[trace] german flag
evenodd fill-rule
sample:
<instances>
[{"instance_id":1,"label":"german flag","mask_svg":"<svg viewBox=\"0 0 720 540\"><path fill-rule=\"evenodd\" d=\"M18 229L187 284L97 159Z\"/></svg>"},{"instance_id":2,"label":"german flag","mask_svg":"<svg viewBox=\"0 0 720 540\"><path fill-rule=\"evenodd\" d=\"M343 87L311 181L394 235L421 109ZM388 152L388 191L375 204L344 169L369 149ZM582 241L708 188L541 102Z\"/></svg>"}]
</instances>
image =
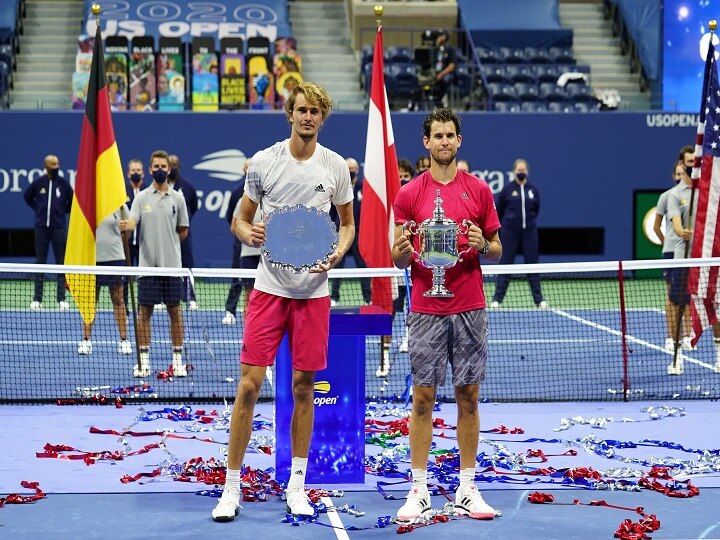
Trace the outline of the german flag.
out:
<instances>
[{"instance_id":1,"label":"german flag","mask_svg":"<svg viewBox=\"0 0 720 540\"><path fill-rule=\"evenodd\" d=\"M99 26L96 32L80 145L73 203L71 211L65 259L65 265L96 265L96 228L101 221L119 209L127 201L122 167L114 133L107 89L102 37ZM68 285L84 321L89 324L95 319L96 276L85 274L67 274Z\"/></svg>"}]
</instances>

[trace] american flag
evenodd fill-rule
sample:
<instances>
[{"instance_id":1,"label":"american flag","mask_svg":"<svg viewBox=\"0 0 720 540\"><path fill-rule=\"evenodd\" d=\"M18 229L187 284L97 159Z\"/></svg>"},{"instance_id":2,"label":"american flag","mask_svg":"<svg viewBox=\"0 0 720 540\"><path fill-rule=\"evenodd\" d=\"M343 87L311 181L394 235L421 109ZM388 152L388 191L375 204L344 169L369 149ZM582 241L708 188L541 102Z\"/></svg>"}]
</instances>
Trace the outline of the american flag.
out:
<instances>
[{"instance_id":1,"label":"american flag","mask_svg":"<svg viewBox=\"0 0 720 540\"><path fill-rule=\"evenodd\" d=\"M700 116L696 140L695 159L692 174L693 189L698 188L698 198L691 258L720 257L720 230L718 223L720 204L720 158L720 92L715 55L715 48L711 39L706 60ZM717 306L720 301L718 282L718 266L710 266L690 268L689 292L692 296L691 315L694 334L693 345L698 341L704 329L717 322Z\"/></svg>"}]
</instances>

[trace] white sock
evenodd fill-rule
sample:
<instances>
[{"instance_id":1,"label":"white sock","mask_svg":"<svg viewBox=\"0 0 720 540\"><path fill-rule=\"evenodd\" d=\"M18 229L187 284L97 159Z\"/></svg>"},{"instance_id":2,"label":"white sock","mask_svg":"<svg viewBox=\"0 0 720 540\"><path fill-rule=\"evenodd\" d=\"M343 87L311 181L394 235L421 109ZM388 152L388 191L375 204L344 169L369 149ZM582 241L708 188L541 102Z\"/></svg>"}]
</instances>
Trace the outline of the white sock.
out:
<instances>
[{"instance_id":1,"label":"white sock","mask_svg":"<svg viewBox=\"0 0 720 540\"><path fill-rule=\"evenodd\" d=\"M413 487L417 487L422 489L427 490L427 471L422 469L411 469L412 477L412 483Z\"/></svg>"},{"instance_id":2,"label":"white sock","mask_svg":"<svg viewBox=\"0 0 720 540\"><path fill-rule=\"evenodd\" d=\"M308 458L293 457L291 462L290 477L287 488L288 490L293 489L304 489L305 483L305 479L308 461Z\"/></svg>"},{"instance_id":3,"label":"white sock","mask_svg":"<svg viewBox=\"0 0 720 540\"><path fill-rule=\"evenodd\" d=\"M467 468L465 469L461 469L459 476L460 481L458 491L462 490L469 487L474 484L475 476L475 468Z\"/></svg>"},{"instance_id":4,"label":"white sock","mask_svg":"<svg viewBox=\"0 0 720 540\"><path fill-rule=\"evenodd\" d=\"M238 470L228 469L226 470L226 474L225 489L232 489L238 492L242 491L241 490L241 484L240 480L241 472L238 468Z\"/></svg>"}]
</instances>

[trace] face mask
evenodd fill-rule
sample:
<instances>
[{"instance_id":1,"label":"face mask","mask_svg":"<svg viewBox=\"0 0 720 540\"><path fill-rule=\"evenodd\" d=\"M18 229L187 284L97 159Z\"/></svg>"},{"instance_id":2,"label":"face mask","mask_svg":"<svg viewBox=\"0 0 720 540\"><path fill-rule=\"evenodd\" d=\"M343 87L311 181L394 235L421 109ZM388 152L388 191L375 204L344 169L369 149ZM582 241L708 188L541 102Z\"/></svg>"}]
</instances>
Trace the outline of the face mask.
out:
<instances>
[{"instance_id":1,"label":"face mask","mask_svg":"<svg viewBox=\"0 0 720 540\"><path fill-rule=\"evenodd\" d=\"M685 169L685 171L688 176L688 177L692 177L693 166L686 166Z\"/></svg>"},{"instance_id":2,"label":"face mask","mask_svg":"<svg viewBox=\"0 0 720 540\"><path fill-rule=\"evenodd\" d=\"M140 183L142 180L142 175L138 173L134 173L130 175L130 178L131 182L136 183Z\"/></svg>"},{"instance_id":3,"label":"face mask","mask_svg":"<svg viewBox=\"0 0 720 540\"><path fill-rule=\"evenodd\" d=\"M166 171L162 169L158 169L154 171L153 172L153 179L159 184L163 184L167 179L168 175L167 171Z\"/></svg>"},{"instance_id":4,"label":"face mask","mask_svg":"<svg viewBox=\"0 0 720 540\"><path fill-rule=\"evenodd\" d=\"M58 178L59 169L57 168L52 168L48 170L48 176L50 179L54 179Z\"/></svg>"},{"instance_id":5,"label":"face mask","mask_svg":"<svg viewBox=\"0 0 720 540\"><path fill-rule=\"evenodd\" d=\"M178 170L176 167L172 167L170 170L170 171L167 176L168 179L172 181L173 181L177 178L178 174Z\"/></svg>"},{"instance_id":6,"label":"face mask","mask_svg":"<svg viewBox=\"0 0 720 540\"><path fill-rule=\"evenodd\" d=\"M521 181L523 181L527 178L527 174L522 172L516 174L516 178Z\"/></svg>"}]
</instances>

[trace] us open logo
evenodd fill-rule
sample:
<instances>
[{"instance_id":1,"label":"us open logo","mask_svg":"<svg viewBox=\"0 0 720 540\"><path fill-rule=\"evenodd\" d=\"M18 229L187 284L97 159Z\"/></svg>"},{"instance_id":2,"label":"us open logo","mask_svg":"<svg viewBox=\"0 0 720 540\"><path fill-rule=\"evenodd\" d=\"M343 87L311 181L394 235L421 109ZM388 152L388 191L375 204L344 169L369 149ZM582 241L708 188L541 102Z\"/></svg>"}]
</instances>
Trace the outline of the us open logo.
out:
<instances>
[{"instance_id":1,"label":"us open logo","mask_svg":"<svg viewBox=\"0 0 720 540\"><path fill-rule=\"evenodd\" d=\"M314 398L314 405L319 407L327 405L337 405L338 395L330 397L321 397L319 396ZM331 389L331 384L327 381L319 381L314 384L314 390L316 394L328 394Z\"/></svg>"}]
</instances>

